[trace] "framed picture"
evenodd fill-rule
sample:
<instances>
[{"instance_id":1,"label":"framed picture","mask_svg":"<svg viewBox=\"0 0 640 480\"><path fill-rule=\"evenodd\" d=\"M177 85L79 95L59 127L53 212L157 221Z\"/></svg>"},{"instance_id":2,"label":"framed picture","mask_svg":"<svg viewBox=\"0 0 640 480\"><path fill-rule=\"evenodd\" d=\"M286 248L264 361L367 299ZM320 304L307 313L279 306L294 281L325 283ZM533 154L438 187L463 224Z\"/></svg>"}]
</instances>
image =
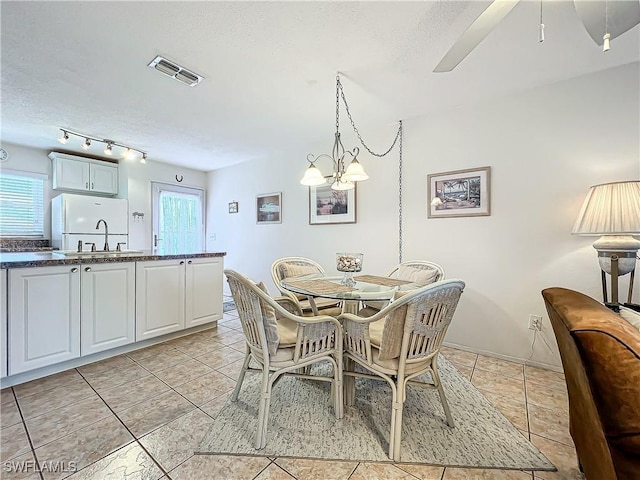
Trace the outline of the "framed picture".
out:
<instances>
[{"instance_id":1,"label":"framed picture","mask_svg":"<svg viewBox=\"0 0 640 480\"><path fill-rule=\"evenodd\" d=\"M356 188L350 190L342 191L332 190L330 185L317 186L309 187L309 221L310 225L331 224L356 223Z\"/></svg>"},{"instance_id":2,"label":"framed picture","mask_svg":"<svg viewBox=\"0 0 640 480\"><path fill-rule=\"evenodd\" d=\"M490 216L490 166L471 169L453 171L427 175L427 218L481 216Z\"/></svg>"},{"instance_id":3,"label":"framed picture","mask_svg":"<svg viewBox=\"0 0 640 480\"><path fill-rule=\"evenodd\" d=\"M238 202L230 202L228 205L228 209L229 213L238 213Z\"/></svg>"},{"instance_id":4,"label":"framed picture","mask_svg":"<svg viewBox=\"0 0 640 480\"><path fill-rule=\"evenodd\" d=\"M276 193L271 193L258 195L256 198L256 206L257 224L269 224L282 223L281 198L281 192Z\"/></svg>"}]
</instances>

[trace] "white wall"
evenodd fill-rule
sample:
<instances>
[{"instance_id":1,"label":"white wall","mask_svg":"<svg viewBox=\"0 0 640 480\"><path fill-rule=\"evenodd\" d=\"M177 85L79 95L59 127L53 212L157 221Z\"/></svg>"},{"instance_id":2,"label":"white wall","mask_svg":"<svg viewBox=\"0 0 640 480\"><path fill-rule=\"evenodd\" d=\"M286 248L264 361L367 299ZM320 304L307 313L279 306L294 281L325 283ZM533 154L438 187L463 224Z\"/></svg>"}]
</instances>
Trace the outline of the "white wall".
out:
<instances>
[{"instance_id":1,"label":"white wall","mask_svg":"<svg viewBox=\"0 0 640 480\"><path fill-rule=\"evenodd\" d=\"M597 298L601 297L600 274L592 237L571 236L571 229L589 185L605 182L640 178L640 111L638 63L635 63L483 104L404 121L404 259L429 259L444 265L448 278L459 277L468 283L446 341L451 343L512 358L528 359L534 334L527 327L529 313L545 315L542 337L536 341L532 358L535 362L560 365L540 290L554 285L578 290ZM364 273L382 274L398 261L397 151L379 160L363 154L361 159L371 178L358 186L358 224L308 226L308 191L297 182L304 171L306 153L328 152L333 138L329 124L326 144L312 146L308 151L288 151L270 161L252 162L209 173L208 230L208 250L227 250L226 267L235 269L257 280L268 280L270 262L281 256L300 255L312 257L334 272L334 252L351 250L365 253ZM426 174L489 165L492 169L491 217L426 219ZM255 225L255 195L275 191L283 191L283 224ZM375 132L361 132L375 150L386 149L397 127L389 124ZM348 135L348 124L343 124L343 141L348 147L356 145ZM239 201L239 214L227 214L227 203ZM623 279L621 291L626 292L627 278ZM640 300L638 284L633 301ZM359 107L361 117L367 110Z\"/></svg>"},{"instance_id":2,"label":"white wall","mask_svg":"<svg viewBox=\"0 0 640 480\"><path fill-rule=\"evenodd\" d=\"M119 165L119 193L116 197L129 199L129 248L134 249L150 250L152 241L151 182L154 181L202 188L206 188L207 182L207 174L203 172L152 161L142 164L137 161L120 160ZM11 144L2 144L9 153L9 160L1 165L2 169L8 169L20 171L40 173L48 175L49 181L45 183L45 237L50 239L51 210L50 205L50 199L62 192L51 190L52 177L51 160L47 157L51 150L39 149ZM135 221L131 215L134 211L144 213L144 219ZM182 177L182 182L177 182L176 177Z\"/></svg>"}]
</instances>

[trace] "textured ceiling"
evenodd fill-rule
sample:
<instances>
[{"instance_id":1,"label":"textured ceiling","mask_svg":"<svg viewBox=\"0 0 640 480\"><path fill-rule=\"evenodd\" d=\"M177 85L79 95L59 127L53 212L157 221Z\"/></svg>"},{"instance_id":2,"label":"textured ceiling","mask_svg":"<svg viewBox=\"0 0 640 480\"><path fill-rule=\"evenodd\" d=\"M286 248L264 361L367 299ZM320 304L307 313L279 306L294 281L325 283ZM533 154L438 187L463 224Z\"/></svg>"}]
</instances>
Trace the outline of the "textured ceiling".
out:
<instances>
[{"instance_id":1,"label":"textured ceiling","mask_svg":"<svg viewBox=\"0 0 640 480\"><path fill-rule=\"evenodd\" d=\"M544 0L546 42L536 42L540 2L522 0L497 28L451 73L432 74L433 68L456 39L490 2L486 1L443 1L431 2L152 2L41 2L1 1L1 99L2 141L56 150L60 126L146 150L151 159L207 171L240 162L282 154L284 145L304 148L325 139L329 148L334 130L336 72L342 72L344 89L353 114L365 139L368 126L390 125L390 141L395 131L394 122L523 90L640 60L640 28L635 28L613 41L611 50L604 54L582 27L571 1ZM205 77L200 85L191 89L146 66L157 55L162 55ZM89 153L102 156L102 148L95 146ZM351 128L345 119L341 131Z\"/></svg>"}]
</instances>

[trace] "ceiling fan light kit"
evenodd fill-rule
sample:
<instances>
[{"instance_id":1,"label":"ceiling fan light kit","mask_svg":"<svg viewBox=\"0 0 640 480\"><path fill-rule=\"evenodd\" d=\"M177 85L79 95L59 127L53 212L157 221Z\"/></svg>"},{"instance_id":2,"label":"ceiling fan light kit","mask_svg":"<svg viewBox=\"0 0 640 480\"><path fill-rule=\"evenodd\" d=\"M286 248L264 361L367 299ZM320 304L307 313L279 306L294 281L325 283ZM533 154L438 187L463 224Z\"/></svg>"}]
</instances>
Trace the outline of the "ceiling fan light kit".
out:
<instances>
[{"instance_id":1,"label":"ceiling fan light kit","mask_svg":"<svg viewBox=\"0 0 640 480\"><path fill-rule=\"evenodd\" d=\"M631 1L623 0L612 1L608 0L574 0L574 7L582 24L597 45L602 45L604 52L608 51L612 40L638 25L640 21L640 2L636 0ZM478 17L457 40L434 69L434 73L450 72L466 58L507 15L516 5L521 0L494 0ZM545 38L542 14L542 0L540 7L540 19L538 37L538 42L544 42Z\"/></svg>"}]
</instances>

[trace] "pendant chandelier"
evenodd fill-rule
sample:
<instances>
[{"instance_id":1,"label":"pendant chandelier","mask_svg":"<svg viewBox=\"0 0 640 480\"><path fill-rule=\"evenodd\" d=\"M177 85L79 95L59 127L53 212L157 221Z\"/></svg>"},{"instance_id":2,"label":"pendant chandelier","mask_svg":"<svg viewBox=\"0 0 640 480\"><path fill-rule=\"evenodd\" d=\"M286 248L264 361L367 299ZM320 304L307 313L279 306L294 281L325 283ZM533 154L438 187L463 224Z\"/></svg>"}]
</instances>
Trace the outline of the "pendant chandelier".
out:
<instances>
[{"instance_id":1,"label":"pendant chandelier","mask_svg":"<svg viewBox=\"0 0 640 480\"><path fill-rule=\"evenodd\" d=\"M327 154L321 154L316 156L312 154L307 155L307 160L310 164L300 182L304 186L317 186L325 184L329 181L333 190L352 190L355 186L355 182L367 180L369 177L358 160L359 148L355 147L351 150L345 150L341 140L339 128L339 102L341 93L350 118L350 116L342 88L339 73L336 77L336 129L333 148L331 155ZM326 177L315 164L319 160L326 157L331 160L333 165L333 171L331 175ZM346 170L345 165L350 158L351 160Z\"/></svg>"}]
</instances>

